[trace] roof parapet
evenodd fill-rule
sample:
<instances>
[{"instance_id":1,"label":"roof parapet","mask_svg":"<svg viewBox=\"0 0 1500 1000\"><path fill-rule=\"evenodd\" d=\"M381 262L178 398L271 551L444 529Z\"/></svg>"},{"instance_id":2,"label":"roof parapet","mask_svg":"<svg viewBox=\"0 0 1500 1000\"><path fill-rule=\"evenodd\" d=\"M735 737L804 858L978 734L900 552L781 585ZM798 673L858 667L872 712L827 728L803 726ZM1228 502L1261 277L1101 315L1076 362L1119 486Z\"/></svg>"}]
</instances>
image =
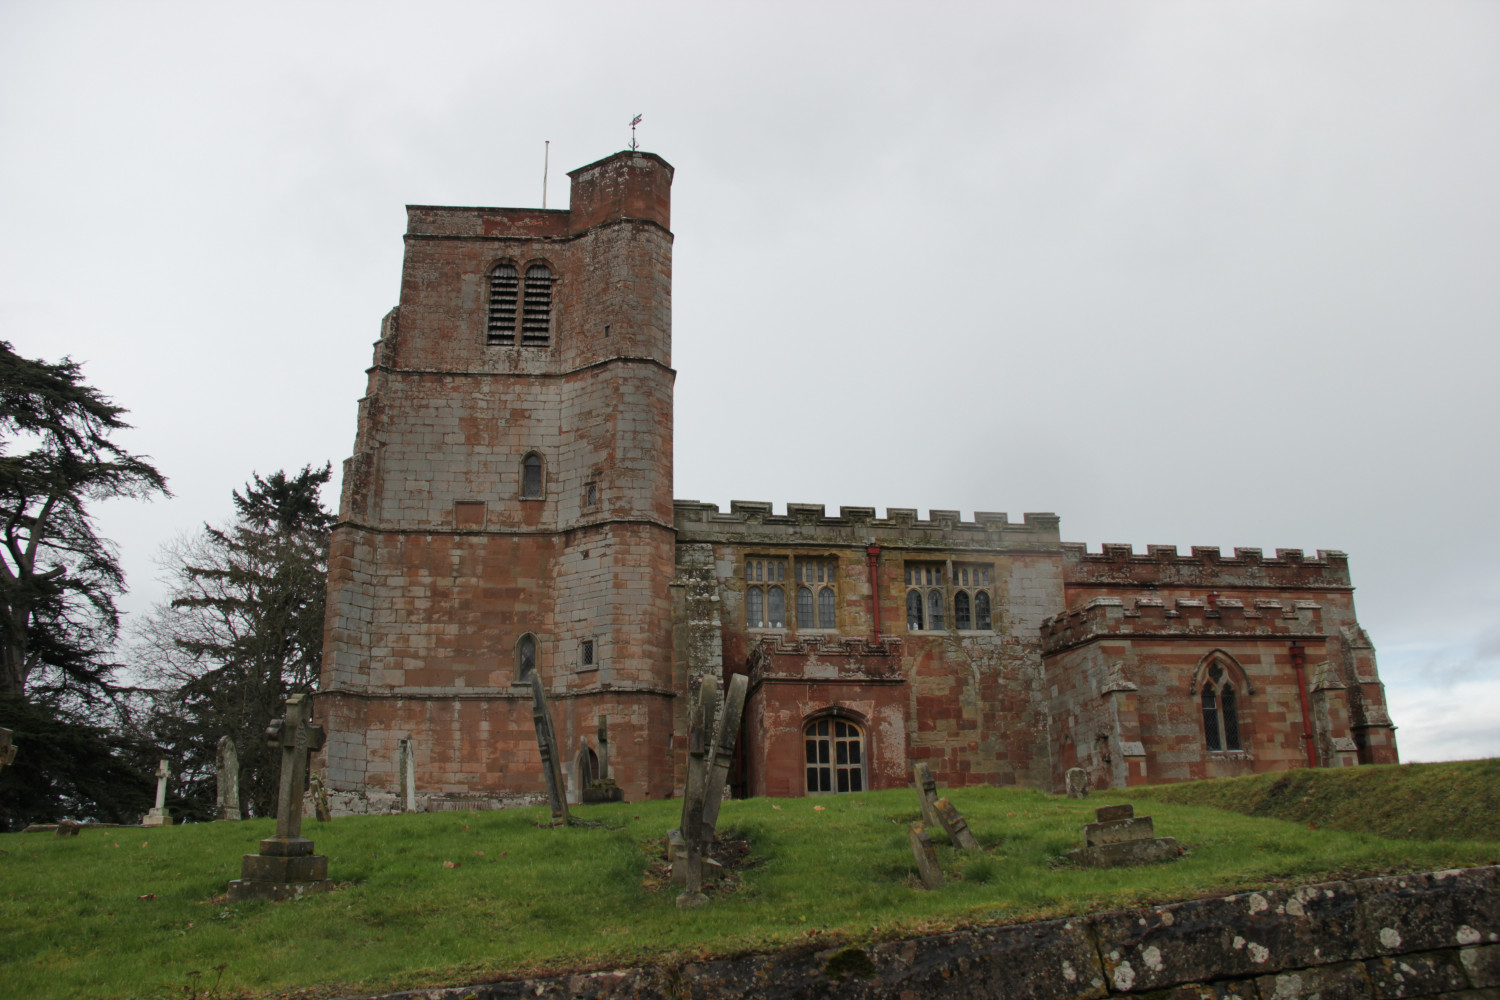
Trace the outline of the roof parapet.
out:
<instances>
[{"instance_id":1,"label":"roof parapet","mask_svg":"<svg viewBox=\"0 0 1500 1000\"><path fill-rule=\"evenodd\" d=\"M674 517L680 539L734 541L765 543L796 528L796 534L786 540L948 546L1043 548L1056 551L1060 518L1052 513L1024 513L1021 523L1011 523L1006 513L979 511L967 522L959 511L934 509L923 520L916 509L887 508L885 518L878 517L875 507L841 506L837 515L830 515L822 504L787 503L785 514L775 514L772 503L734 500L726 514L716 504L687 500L675 500Z\"/></svg>"},{"instance_id":2,"label":"roof parapet","mask_svg":"<svg viewBox=\"0 0 1500 1000\"><path fill-rule=\"evenodd\" d=\"M1117 597L1097 597L1082 606L1044 620L1041 625L1043 654L1050 654L1097 638L1114 636L1201 637L1322 636L1322 605L1312 601L1255 600L1250 608L1235 598L1219 598L1211 605L1202 600L1178 598L1170 606L1162 599L1138 598L1129 604Z\"/></svg>"}]
</instances>

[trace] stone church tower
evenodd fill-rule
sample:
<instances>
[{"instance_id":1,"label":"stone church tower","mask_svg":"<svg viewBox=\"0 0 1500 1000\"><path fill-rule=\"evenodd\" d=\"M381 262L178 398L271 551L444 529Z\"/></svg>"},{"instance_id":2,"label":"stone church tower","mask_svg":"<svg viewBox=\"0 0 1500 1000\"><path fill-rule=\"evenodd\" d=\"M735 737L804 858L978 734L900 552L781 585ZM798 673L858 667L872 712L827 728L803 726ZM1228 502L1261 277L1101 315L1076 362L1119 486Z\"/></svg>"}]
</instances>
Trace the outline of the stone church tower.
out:
<instances>
[{"instance_id":1,"label":"stone church tower","mask_svg":"<svg viewBox=\"0 0 1500 1000\"><path fill-rule=\"evenodd\" d=\"M388 809L401 787L397 761L412 755L421 793L433 807L492 807L536 795L540 770L527 673L538 669L548 690L567 765L595 753L599 718L608 719L610 769L630 800L671 794L672 668L671 580L674 572L672 436L670 165L652 153L622 152L574 171L568 210L409 206L400 303L384 320L360 413L331 550L325 656L317 711L331 733L325 759L331 788L352 811Z\"/></svg>"}]
</instances>

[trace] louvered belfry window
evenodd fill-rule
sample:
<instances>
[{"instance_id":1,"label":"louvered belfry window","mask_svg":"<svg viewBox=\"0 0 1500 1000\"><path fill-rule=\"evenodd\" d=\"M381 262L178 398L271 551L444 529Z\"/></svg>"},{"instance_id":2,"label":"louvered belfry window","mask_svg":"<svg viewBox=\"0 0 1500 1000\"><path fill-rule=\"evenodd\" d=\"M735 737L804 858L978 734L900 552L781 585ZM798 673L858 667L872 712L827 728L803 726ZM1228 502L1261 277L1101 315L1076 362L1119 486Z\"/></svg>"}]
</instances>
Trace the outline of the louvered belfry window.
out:
<instances>
[{"instance_id":1,"label":"louvered belfry window","mask_svg":"<svg viewBox=\"0 0 1500 1000\"><path fill-rule=\"evenodd\" d=\"M490 346L515 346L519 276L515 265L503 263L496 266L490 273L490 294L486 343Z\"/></svg>"},{"instance_id":2,"label":"louvered belfry window","mask_svg":"<svg viewBox=\"0 0 1500 1000\"><path fill-rule=\"evenodd\" d=\"M552 276L549 268L538 263L527 267L522 312L521 346L546 347L550 342L550 325L552 298Z\"/></svg>"}]
</instances>

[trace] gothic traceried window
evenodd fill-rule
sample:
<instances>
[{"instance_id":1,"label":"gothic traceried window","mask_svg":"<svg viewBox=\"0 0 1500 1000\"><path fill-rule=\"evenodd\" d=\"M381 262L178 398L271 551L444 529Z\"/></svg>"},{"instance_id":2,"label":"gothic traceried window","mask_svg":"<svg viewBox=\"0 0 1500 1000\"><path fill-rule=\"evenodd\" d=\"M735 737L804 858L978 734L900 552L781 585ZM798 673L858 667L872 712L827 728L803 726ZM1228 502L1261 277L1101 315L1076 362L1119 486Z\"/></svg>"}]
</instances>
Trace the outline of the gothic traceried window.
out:
<instances>
[{"instance_id":1,"label":"gothic traceried window","mask_svg":"<svg viewBox=\"0 0 1500 1000\"><path fill-rule=\"evenodd\" d=\"M822 629L836 629L834 592L830 586L819 591L818 600L818 627Z\"/></svg>"},{"instance_id":2,"label":"gothic traceried window","mask_svg":"<svg viewBox=\"0 0 1500 1000\"><path fill-rule=\"evenodd\" d=\"M907 628L911 631L918 631L924 629L923 599L921 591L912 590L907 593Z\"/></svg>"},{"instance_id":3,"label":"gothic traceried window","mask_svg":"<svg viewBox=\"0 0 1500 1000\"><path fill-rule=\"evenodd\" d=\"M972 628L970 601L967 592L957 591L954 598L954 607L955 627L961 631L968 630Z\"/></svg>"},{"instance_id":4,"label":"gothic traceried window","mask_svg":"<svg viewBox=\"0 0 1500 1000\"><path fill-rule=\"evenodd\" d=\"M992 631L992 566L984 564L909 562L904 565L904 582L907 588L907 627L909 631L941 631L948 627L948 610L952 610L952 628L957 631Z\"/></svg>"},{"instance_id":5,"label":"gothic traceried window","mask_svg":"<svg viewBox=\"0 0 1500 1000\"><path fill-rule=\"evenodd\" d=\"M744 563L746 625L750 628L788 628L787 605L790 595L793 615L792 625L797 629L814 630L832 630L836 628L836 559L808 557L776 557L750 556ZM796 584L789 595L784 585L790 583Z\"/></svg>"},{"instance_id":6,"label":"gothic traceried window","mask_svg":"<svg viewBox=\"0 0 1500 1000\"><path fill-rule=\"evenodd\" d=\"M1200 693L1200 703L1206 748L1211 752L1242 751L1238 714L1237 696L1232 680L1227 675L1221 664L1215 662L1209 671Z\"/></svg>"}]
</instances>

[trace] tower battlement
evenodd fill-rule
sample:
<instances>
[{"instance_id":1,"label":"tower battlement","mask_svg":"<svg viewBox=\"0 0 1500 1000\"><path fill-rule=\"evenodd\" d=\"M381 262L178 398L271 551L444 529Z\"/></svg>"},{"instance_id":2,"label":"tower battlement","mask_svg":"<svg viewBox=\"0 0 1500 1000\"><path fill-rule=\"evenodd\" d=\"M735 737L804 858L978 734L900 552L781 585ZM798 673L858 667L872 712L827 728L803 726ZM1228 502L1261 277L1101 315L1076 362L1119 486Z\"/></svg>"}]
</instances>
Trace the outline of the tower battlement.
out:
<instances>
[{"instance_id":1,"label":"tower battlement","mask_svg":"<svg viewBox=\"0 0 1500 1000\"><path fill-rule=\"evenodd\" d=\"M1315 557L1308 557L1302 549L1277 548L1274 557L1266 557L1260 548L1235 548L1232 555L1224 555L1217 546L1193 546L1186 555L1171 545L1148 545L1146 553L1136 553L1130 544L1103 544L1101 552L1091 554L1083 543L1061 543L1065 580L1077 584L1125 584L1197 586L1220 588L1261 586L1352 589L1347 554L1338 550L1318 550Z\"/></svg>"},{"instance_id":2,"label":"tower battlement","mask_svg":"<svg viewBox=\"0 0 1500 1000\"><path fill-rule=\"evenodd\" d=\"M959 511L933 509L924 520L914 508L887 508L885 517L879 517L875 507L841 506L837 515L828 515L824 505L787 503L785 514L776 514L769 502L732 501L728 512L721 511L717 504L676 499L673 513L681 541L841 544L884 544L920 547L1044 550L1057 550L1059 517L1051 513L1025 513L1020 523L1012 523L1004 512L976 512L972 521L963 520Z\"/></svg>"}]
</instances>

